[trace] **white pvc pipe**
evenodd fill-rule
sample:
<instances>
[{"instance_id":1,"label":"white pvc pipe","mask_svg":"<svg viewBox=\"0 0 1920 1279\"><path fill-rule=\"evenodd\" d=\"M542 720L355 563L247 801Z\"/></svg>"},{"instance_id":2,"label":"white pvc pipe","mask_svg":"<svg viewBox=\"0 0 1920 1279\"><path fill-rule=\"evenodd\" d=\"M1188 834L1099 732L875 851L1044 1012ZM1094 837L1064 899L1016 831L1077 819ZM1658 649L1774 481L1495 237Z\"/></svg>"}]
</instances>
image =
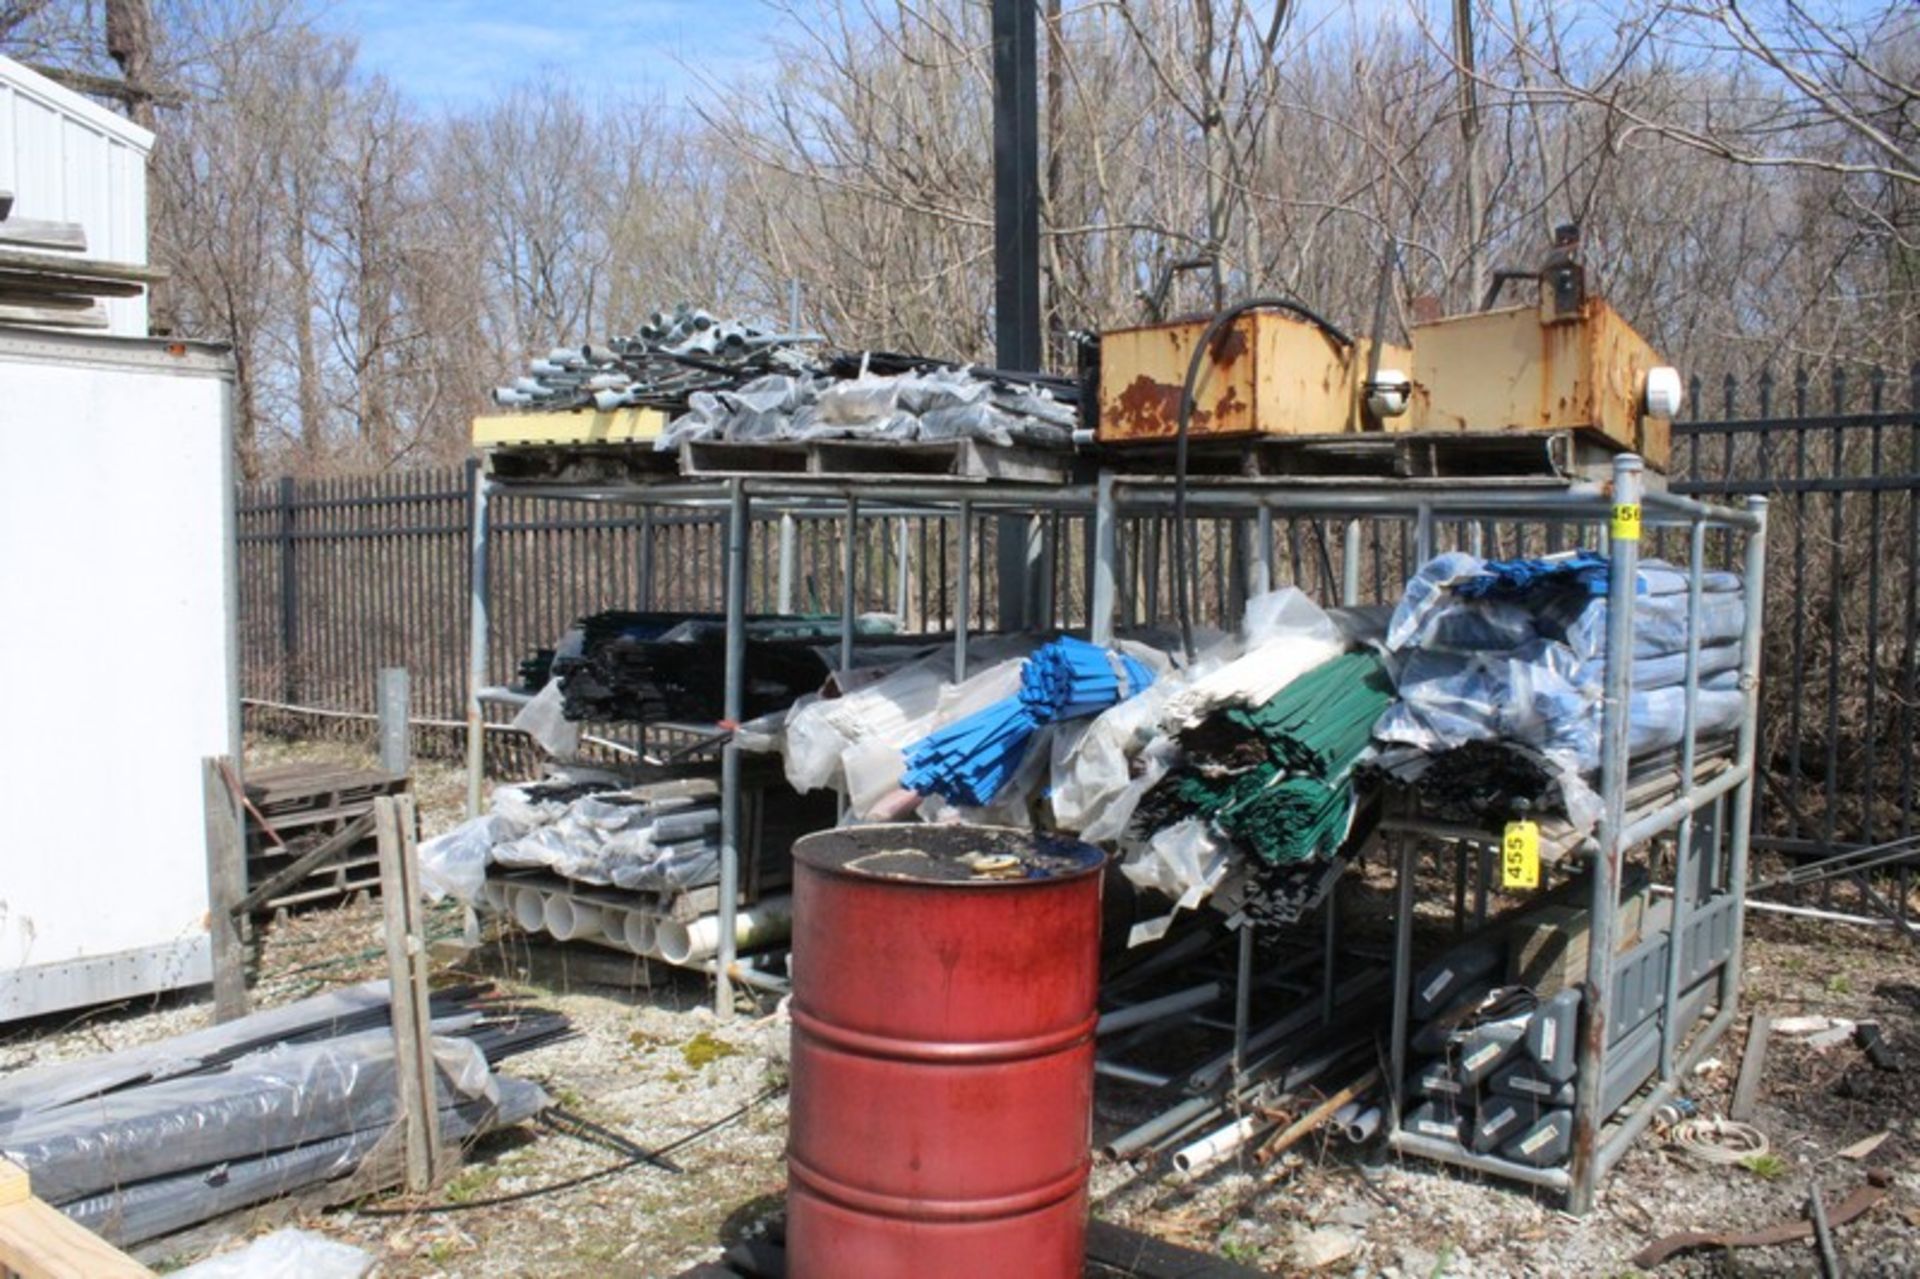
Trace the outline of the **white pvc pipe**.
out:
<instances>
[{"instance_id":1,"label":"white pvc pipe","mask_svg":"<svg viewBox=\"0 0 1920 1279\"><path fill-rule=\"evenodd\" d=\"M1362 1144L1372 1139L1379 1131L1382 1121L1382 1113L1380 1107L1368 1107L1343 1124L1341 1130L1346 1140L1353 1144Z\"/></svg>"},{"instance_id":2,"label":"white pvc pipe","mask_svg":"<svg viewBox=\"0 0 1920 1279\"><path fill-rule=\"evenodd\" d=\"M660 957L675 965L683 965L711 958L719 949L720 929L717 915L707 915L688 923L662 917L656 924L656 941ZM784 939L791 932L791 897L781 896L765 899L736 913L735 941L738 951Z\"/></svg>"},{"instance_id":3,"label":"white pvc pipe","mask_svg":"<svg viewBox=\"0 0 1920 1279\"><path fill-rule=\"evenodd\" d=\"M515 891L511 901L514 920L523 931L534 932L543 930L545 926L545 897L539 890L529 887L524 887Z\"/></svg>"},{"instance_id":4,"label":"white pvc pipe","mask_svg":"<svg viewBox=\"0 0 1920 1279\"><path fill-rule=\"evenodd\" d=\"M1246 1116L1212 1133L1205 1135L1174 1153L1173 1162L1177 1171L1188 1176L1196 1176L1222 1161L1242 1146L1265 1125L1264 1121L1254 1116Z\"/></svg>"},{"instance_id":5,"label":"white pvc pipe","mask_svg":"<svg viewBox=\"0 0 1920 1279\"><path fill-rule=\"evenodd\" d=\"M544 921L546 930L557 940L567 941L601 935L600 912L596 907L576 900L567 894L555 893L547 898L544 905Z\"/></svg>"},{"instance_id":6,"label":"white pvc pipe","mask_svg":"<svg viewBox=\"0 0 1920 1279\"><path fill-rule=\"evenodd\" d=\"M653 954L657 946L655 915L645 911L633 910L620 913L617 918L618 940L623 947L639 955ZM611 937L616 929L616 917L609 913L608 920L608 932Z\"/></svg>"},{"instance_id":7,"label":"white pvc pipe","mask_svg":"<svg viewBox=\"0 0 1920 1279\"><path fill-rule=\"evenodd\" d=\"M482 900L485 908L491 913L505 915L510 913L510 899L511 893L508 885L496 880L488 880L483 883Z\"/></svg>"}]
</instances>

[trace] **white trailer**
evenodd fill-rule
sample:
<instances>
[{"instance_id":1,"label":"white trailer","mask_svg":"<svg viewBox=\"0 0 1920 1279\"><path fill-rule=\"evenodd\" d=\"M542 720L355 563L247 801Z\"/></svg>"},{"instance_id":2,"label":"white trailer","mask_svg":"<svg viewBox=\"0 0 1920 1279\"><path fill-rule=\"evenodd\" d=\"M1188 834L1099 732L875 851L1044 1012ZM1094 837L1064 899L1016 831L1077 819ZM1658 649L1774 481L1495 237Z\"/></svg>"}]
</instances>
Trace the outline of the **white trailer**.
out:
<instances>
[{"instance_id":1,"label":"white trailer","mask_svg":"<svg viewBox=\"0 0 1920 1279\"><path fill-rule=\"evenodd\" d=\"M6 814L0 820L0 1021L209 982L209 904L202 760L239 754L232 446L233 362L224 347L0 327L0 671L4 671L0 767Z\"/></svg>"}]
</instances>

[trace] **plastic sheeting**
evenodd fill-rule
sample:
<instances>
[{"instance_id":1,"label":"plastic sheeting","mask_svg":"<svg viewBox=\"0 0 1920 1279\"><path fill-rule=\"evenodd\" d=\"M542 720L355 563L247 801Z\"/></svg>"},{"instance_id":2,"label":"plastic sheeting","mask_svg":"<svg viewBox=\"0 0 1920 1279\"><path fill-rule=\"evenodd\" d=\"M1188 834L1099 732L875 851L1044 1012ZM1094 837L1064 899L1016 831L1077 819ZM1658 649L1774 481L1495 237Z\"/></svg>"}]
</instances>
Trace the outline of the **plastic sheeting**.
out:
<instances>
[{"instance_id":1,"label":"plastic sheeting","mask_svg":"<svg viewBox=\"0 0 1920 1279\"><path fill-rule=\"evenodd\" d=\"M1070 447L1076 411L1039 388L1007 389L964 369L941 369L893 375L869 375L837 380L804 374L763 376L732 391L697 392L689 397L687 411L667 426L656 447L670 451L689 441L763 442L825 440L937 441L968 437L1001 446L1022 443L1058 448Z\"/></svg>"},{"instance_id":2,"label":"plastic sheeting","mask_svg":"<svg viewBox=\"0 0 1920 1279\"><path fill-rule=\"evenodd\" d=\"M209 1062L301 1036L330 1035L338 1021L377 1014L384 1023L390 988L384 979L324 992L300 1001L167 1039L75 1062L59 1062L18 1070L0 1077L0 1144L24 1117L65 1106L73 1102L141 1082L168 1079L204 1069Z\"/></svg>"},{"instance_id":3,"label":"plastic sheeting","mask_svg":"<svg viewBox=\"0 0 1920 1279\"><path fill-rule=\"evenodd\" d=\"M1389 625L1388 644L1400 659L1399 701L1383 715L1374 732L1382 742L1437 753L1469 742L1506 740L1536 749L1559 770L1570 822L1583 832L1597 820L1599 803L1586 779L1599 770L1608 611L1605 564L1587 552L1584 559L1498 565L1499 590L1488 588L1489 568L1474 556L1454 552L1436 556L1411 579ZM1688 599L1686 574L1670 565L1650 560L1636 578L1633 669L1629 711L1629 753L1637 756L1676 746L1684 733ZM1697 673L1696 734L1704 738L1733 730L1745 708L1737 672L1745 609L1738 576L1717 571L1703 576ZM1576 564L1569 581L1551 570L1560 562Z\"/></svg>"},{"instance_id":4,"label":"plastic sheeting","mask_svg":"<svg viewBox=\"0 0 1920 1279\"><path fill-rule=\"evenodd\" d=\"M394 1130L390 1124L372 1126L334 1136L310 1139L291 1149L259 1153L104 1190L60 1205L63 1214L124 1247L180 1230L201 1221L350 1174ZM530 1119L553 1104L544 1090L532 1082L500 1076L497 1100L466 1101L440 1108L440 1130L444 1141L464 1141L484 1132Z\"/></svg>"},{"instance_id":5,"label":"plastic sheeting","mask_svg":"<svg viewBox=\"0 0 1920 1279\"><path fill-rule=\"evenodd\" d=\"M22 1118L0 1140L0 1151L29 1170L39 1197L53 1203L172 1173L184 1166L203 1166L293 1146L346 1131L391 1123L399 1114L393 1033L384 1028L314 1043L277 1046L243 1057L221 1072L184 1077L80 1101ZM444 1107L462 1097L492 1099L493 1079L481 1050L473 1042L435 1036L436 1090ZM436 1020L437 1033L458 1028Z\"/></svg>"},{"instance_id":6,"label":"plastic sheeting","mask_svg":"<svg viewBox=\"0 0 1920 1279\"><path fill-rule=\"evenodd\" d=\"M173 1272L175 1279L360 1279L375 1265L375 1258L364 1249L309 1231L287 1227L257 1239L240 1248L218 1255Z\"/></svg>"},{"instance_id":7,"label":"plastic sheeting","mask_svg":"<svg viewBox=\"0 0 1920 1279\"><path fill-rule=\"evenodd\" d=\"M1164 713L1169 726L1180 727L1195 724L1216 708L1228 705L1260 705L1276 695L1291 681L1343 652L1348 645L1341 629L1329 615L1297 588L1287 587L1255 597L1246 605L1245 652L1192 682L1168 701Z\"/></svg>"},{"instance_id":8,"label":"plastic sheeting","mask_svg":"<svg viewBox=\"0 0 1920 1279\"><path fill-rule=\"evenodd\" d=\"M492 793L492 811L420 845L422 882L433 901L448 893L469 905L479 900L488 865L546 869L577 882L664 893L679 891L718 880L718 800L700 788L688 787L687 793L631 795L608 783L602 792L543 799L540 787L501 786Z\"/></svg>"}]
</instances>

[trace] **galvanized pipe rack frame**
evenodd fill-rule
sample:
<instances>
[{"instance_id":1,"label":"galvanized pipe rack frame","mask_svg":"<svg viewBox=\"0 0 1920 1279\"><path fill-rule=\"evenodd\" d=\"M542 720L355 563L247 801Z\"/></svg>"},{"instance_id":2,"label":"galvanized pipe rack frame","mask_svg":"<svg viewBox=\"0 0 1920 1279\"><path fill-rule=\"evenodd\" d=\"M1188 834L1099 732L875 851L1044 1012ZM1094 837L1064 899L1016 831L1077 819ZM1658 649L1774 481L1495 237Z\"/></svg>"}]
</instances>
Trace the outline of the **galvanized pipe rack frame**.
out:
<instances>
[{"instance_id":1,"label":"galvanized pipe rack frame","mask_svg":"<svg viewBox=\"0 0 1920 1279\"><path fill-rule=\"evenodd\" d=\"M1606 538L1611 566L1608 653L1629 656L1606 664L1600 789L1604 813L1590 851L1593 942L1587 972L1588 1018L1581 1048L1573 1162L1569 1170L1532 1168L1446 1146L1400 1129L1399 1089L1404 1081L1412 939L1414 827L1386 833L1399 846L1395 917L1393 1057L1387 1140L1396 1149L1566 1192L1575 1212L1590 1209L1598 1182L1732 1020L1738 994L1753 789L1761 593L1749 589L1741 666L1744 706L1733 767L1698 788L1693 784L1700 587L1708 529L1745 539L1745 582L1765 582L1765 499L1753 497L1742 511L1644 488L1640 458L1616 458L1612 490L1580 481L1516 479L1476 482L1449 480L1206 479L1190 482L1184 499L1191 512L1253 519L1266 532L1275 516L1345 518L1354 532L1365 519L1412 520L1417 560L1431 558L1437 522L1506 519L1604 528L1618 505L1638 506L1648 527L1684 528L1689 534L1689 644L1679 796L1629 825L1625 808L1627 725L1637 540ZM468 745L468 810L480 811L488 632L486 498L498 490L533 497L728 511L725 706L729 723L741 712L750 525L756 508L782 515L841 515L849 521L904 515L951 515L967 530L974 514L1047 511L1092 517L1094 554L1088 629L1094 643L1112 643L1119 606L1119 523L1123 514L1158 514L1173 506L1173 478L1100 471L1094 483L1052 486L921 477L841 479L792 475L581 486L496 481L476 471ZM1631 851L1672 831L1677 840L1675 887L1685 884L1698 811L1731 795L1727 891L1736 897L1732 953L1721 969L1717 1014L1681 1055L1673 1028L1679 946L1672 946L1664 1000L1657 1089L1602 1145L1597 1105L1613 979L1613 942L1622 862ZM723 746L720 954L696 967L715 976L716 1011L731 1016L734 982L779 989L778 977L739 964L733 941L739 870L738 746ZM961 537L954 612L954 679L967 673L971 538ZM1234 1069L1243 1069L1249 1022L1245 979L1251 929L1244 930L1236 997ZM1358 540L1348 537L1342 567L1342 603L1359 602ZM1258 590L1274 581L1274 539L1266 536L1247 585ZM1336 897L1329 897L1325 921L1329 954L1337 945ZM792 579L791 537L781 536L780 580ZM852 646L855 617L843 602L841 651ZM1323 974L1323 1012L1331 1012L1333 973ZM1677 903L1672 935L1684 921Z\"/></svg>"}]
</instances>

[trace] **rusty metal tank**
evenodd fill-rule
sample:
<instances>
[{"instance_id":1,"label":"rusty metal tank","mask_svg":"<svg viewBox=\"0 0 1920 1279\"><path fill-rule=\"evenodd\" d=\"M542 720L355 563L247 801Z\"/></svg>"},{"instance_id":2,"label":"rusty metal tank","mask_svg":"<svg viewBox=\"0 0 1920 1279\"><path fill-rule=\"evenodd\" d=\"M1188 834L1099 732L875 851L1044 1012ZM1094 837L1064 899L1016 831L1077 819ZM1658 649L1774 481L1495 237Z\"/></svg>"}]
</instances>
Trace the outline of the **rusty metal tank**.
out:
<instances>
[{"instance_id":1,"label":"rusty metal tank","mask_svg":"<svg viewBox=\"0 0 1920 1279\"><path fill-rule=\"evenodd\" d=\"M1102 853L1088 846L1001 828L891 824L818 833L795 844L792 1035L787 1244L790 1279L1065 1279L1081 1275L1084 1263L1099 950Z\"/></svg>"}]
</instances>

